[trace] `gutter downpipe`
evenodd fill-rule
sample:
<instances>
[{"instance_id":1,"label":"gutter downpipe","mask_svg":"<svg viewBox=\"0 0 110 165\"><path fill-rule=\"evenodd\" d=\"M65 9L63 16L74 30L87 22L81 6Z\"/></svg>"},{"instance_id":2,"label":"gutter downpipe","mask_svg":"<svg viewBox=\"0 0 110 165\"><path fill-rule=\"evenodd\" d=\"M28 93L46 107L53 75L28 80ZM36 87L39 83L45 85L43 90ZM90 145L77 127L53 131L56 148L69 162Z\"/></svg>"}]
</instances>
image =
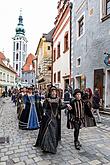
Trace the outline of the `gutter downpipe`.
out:
<instances>
[{"instance_id":1,"label":"gutter downpipe","mask_svg":"<svg viewBox=\"0 0 110 165\"><path fill-rule=\"evenodd\" d=\"M71 85L71 46L72 42L71 44L72 38L71 40L72 36L72 11L73 5L71 1L70 3L70 87Z\"/></svg>"}]
</instances>

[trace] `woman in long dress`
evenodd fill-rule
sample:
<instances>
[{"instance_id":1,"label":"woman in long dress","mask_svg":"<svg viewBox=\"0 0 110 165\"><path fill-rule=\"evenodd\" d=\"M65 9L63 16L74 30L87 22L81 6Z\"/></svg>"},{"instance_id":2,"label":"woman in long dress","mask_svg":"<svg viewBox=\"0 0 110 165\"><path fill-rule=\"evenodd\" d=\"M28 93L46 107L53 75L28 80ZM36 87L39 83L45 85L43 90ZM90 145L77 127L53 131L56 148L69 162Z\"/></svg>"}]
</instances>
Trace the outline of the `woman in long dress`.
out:
<instances>
[{"instance_id":1,"label":"woman in long dress","mask_svg":"<svg viewBox=\"0 0 110 165\"><path fill-rule=\"evenodd\" d=\"M53 87L50 88L50 97L45 99L43 106L44 111L44 115L42 119L40 128L37 140L35 145L33 146L37 147L41 147L42 151L45 152L56 153L57 149L58 143L59 140L61 135L60 134L61 132L59 131L61 126L61 123L59 123L59 119L61 119L61 109L63 109L70 105L62 105L61 99L58 97L57 96L57 88L53 86Z\"/></svg>"},{"instance_id":2,"label":"woman in long dress","mask_svg":"<svg viewBox=\"0 0 110 165\"><path fill-rule=\"evenodd\" d=\"M22 112L20 116L19 117L19 128L22 129L38 129L40 126L41 115L42 107L40 102L40 98L35 95L32 94L32 88L28 88L28 93L22 96L22 102L21 100L22 107L21 105L22 109Z\"/></svg>"}]
</instances>

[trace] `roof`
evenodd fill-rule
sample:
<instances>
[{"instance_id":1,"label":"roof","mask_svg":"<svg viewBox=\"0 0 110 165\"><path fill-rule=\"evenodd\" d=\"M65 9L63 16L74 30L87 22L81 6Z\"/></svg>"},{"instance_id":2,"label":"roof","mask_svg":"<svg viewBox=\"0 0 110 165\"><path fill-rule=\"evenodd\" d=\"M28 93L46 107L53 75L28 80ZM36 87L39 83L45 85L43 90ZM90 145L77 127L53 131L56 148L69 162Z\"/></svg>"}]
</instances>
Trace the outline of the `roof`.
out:
<instances>
[{"instance_id":1,"label":"roof","mask_svg":"<svg viewBox=\"0 0 110 165\"><path fill-rule=\"evenodd\" d=\"M16 74L15 70L14 70L10 64L8 66L2 61L6 60L6 59L5 55L1 52L0 53L0 65L5 68L15 73Z\"/></svg>"},{"instance_id":2,"label":"roof","mask_svg":"<svg viewBox=\"0 0 110 165\"><path fill-rule=\"evenodd\" d=\"M39 41L35 55L36 53L37 55L37 52L39 48L40 43L43 37L46 39L46 42L52 42L52 38L55 28L53 28L50 32L46 34L47 33L43 33L43 34Z\"/></svg>"},{"instance_id":3,"label":"roof","mask_svg":"<svg viewBox=\"0 0 110 165\"><path fill-rule=\"evenodd\" d=\"M6 58L2 52L0 52L0 61L6 59Z\"/></svg>"},{"instance_id":4,"label":"roof","mask_svg":"<svg viewBox=\"0 0 110 165\"><path fill-rule=\"evenodd\" d=\"M29 71L33 70L31 71L35 70L35 66L33 64L33 60L37 58L32 54L30 53L26 59L26 61L22 69L23 72L31 72ZM31 68L30 70L30 66L32 66L32 69Z\"/></svg>"},{"instance_id":5,"label":"roof","mask_svg":"<svg viewBox=\"0 0 110 165\"><path fill-rule=\"evenodd\" d=\"M11 71L16 74L15 70L11 67L11 65L8 66L4 64L2 60L0 60L0 65L5 68Z\"/></svg>"},{"instance_id":6,"label":"roof","mask_svg":"<svg viewBox=\"0 0 110 165\"><path fill-rule=\"evenodd\" d=\"M44 33L42 37L45 37L46 39L46 41L51 42L52 42L52 36L55 29L54 27L48 34L46 34Z\"/></svg>"}]
</instances>

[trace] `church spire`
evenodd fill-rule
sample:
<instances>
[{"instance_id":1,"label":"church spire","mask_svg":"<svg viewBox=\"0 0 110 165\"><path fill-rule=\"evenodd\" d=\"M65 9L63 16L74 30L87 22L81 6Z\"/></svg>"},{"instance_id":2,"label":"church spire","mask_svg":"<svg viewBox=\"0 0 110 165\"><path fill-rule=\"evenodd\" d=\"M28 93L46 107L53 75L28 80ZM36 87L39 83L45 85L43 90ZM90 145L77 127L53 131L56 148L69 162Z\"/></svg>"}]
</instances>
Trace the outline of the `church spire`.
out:
<instances>
[{"instance_id":1,"label":"church spire","mask_svg":"<svg viewBox=\"0 0 110 165\"><path fill-rule=\"evenodd\" d=\"M25 35L25 31L23 23L22 10L21 8L20 11L20 15L18 19L19 21L17 25L16 32L16 34L20 35L19 34Z\"/></svg>"}]
</instances>

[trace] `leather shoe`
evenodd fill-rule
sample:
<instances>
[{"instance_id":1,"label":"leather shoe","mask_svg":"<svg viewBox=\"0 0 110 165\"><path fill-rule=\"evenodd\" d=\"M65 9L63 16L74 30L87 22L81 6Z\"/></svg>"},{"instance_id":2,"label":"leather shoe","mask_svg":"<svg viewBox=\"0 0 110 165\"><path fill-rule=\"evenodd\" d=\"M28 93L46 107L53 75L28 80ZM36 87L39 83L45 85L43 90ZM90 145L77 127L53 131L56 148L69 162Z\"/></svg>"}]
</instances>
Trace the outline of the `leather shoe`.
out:
<instances>
[{"instance_id":1,"label":"leather shoe","mask_svg":"<svg viewBox=\"0 0 110 165\"><path fill-rule=\"evenodd\" d=\"M81 141L78 141L78 145L81 147L82 147L81 143L79 142Z\"/></svg>"},{"instance_id":2,"label":"leather shoe","mask_svg":"<svg viewBox=\"0 0 110 165\"><path fill-rule=\"evenodd\" d=\"M75 143L75 149L80 150L80 146L77 140Z\"/></svg>"}]
</instances>

